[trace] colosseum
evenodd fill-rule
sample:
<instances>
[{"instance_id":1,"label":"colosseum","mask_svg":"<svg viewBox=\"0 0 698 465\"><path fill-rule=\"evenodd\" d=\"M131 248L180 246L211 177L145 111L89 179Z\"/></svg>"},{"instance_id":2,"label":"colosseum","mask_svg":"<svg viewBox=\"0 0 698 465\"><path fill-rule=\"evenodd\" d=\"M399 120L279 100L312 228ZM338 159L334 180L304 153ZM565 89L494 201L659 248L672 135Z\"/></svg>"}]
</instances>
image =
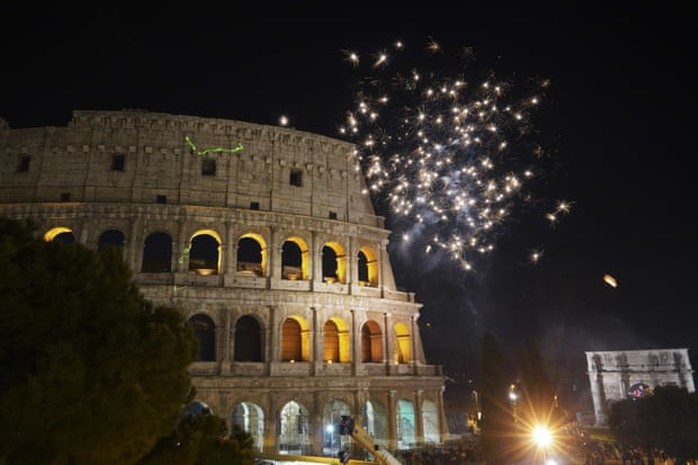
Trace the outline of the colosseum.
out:
<instances>
[{"instance_id":1,"label":"colosseum","mask_svg":"<svg viewBox=\"0 0 698 465\"><path fill-rule=\"evenodd\" d=\"M66 127L13 128L0 118L0 215L15 219L33 218L45 240L78 242L98 251L111 246L120 246L143 294L154 303L176 306L195 331L200 350L190 369L198 398L232 426L238 424L253 435L258 451L267 453L331 455L352 441L335 427L340 415L354 415L382 447L397 450L442 442L447 432L443 408L444 377L440 366L427 363L417 323L421 306L413 293L398 290L387 251L389 232L373 208L352 143L292 129L237 121L131 110L115 111L75 111Z\"/></svg>"}]
</instances>

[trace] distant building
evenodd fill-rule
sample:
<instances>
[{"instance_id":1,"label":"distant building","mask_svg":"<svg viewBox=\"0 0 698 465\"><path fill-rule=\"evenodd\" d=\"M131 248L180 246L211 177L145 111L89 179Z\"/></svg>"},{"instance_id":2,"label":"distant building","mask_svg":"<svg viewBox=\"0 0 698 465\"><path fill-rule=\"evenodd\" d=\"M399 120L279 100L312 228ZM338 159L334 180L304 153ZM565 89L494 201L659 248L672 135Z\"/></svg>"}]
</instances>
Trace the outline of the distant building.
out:
<instances>
[{"instance_id":1,"label":"distant building","mask_svg":"<svg viewBox=\"0 0 698 465\"><path fill-rule=\"evenodd\" d=\"M594 409L594 421L596 426L607 426L609 407L613 402L634 397L640 397L657 386L674 385L684 388L691 392L695 391L692 368L688 354L688 349L669 349L614 351L586 352L587 369Z\"/></svg>"},{"instance_id":2,"label":"distant building","mask_svg":"<svg viewBox=\"0 0 698 465\"><path fill-rule=\"evenodd\" d=\"M15 219L33 218L46 241L78 242L98 251L108 247L119 247L143 294L152 302L176 307L193 329L199 342L199 355L190 368L198 400L222 417L252 434L257 449L269 452L335 455L351 439L340 435L335 425L341 415L352 415L384 448L403 449L442 442L447 430L443 405L444 378L441 366L427 363L417 323L421 306L414 294L397 289L387 250L389 233L371 202L353 144L291 129L237 121L136 111L75 111L68 126L12 129L0 118L0 215Z\"/></svg>"}]
</instances>

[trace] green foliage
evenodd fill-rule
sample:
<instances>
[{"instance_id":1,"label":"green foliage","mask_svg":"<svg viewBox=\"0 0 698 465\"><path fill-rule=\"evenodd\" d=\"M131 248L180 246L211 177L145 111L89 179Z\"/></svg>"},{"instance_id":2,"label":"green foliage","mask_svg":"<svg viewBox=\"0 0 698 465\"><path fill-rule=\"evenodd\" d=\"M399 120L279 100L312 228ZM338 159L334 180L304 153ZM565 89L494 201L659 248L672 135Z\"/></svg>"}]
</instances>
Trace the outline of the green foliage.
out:
<instances>
[{"instance_id":1,"label":"green foliage","mask_svg":"<svg viewBox=\"0 0 698 465\"><path fill-rule=\"evenodd\" d=\"M133 281L130 270L115 250L99 255L79 244L68 245L36 239L32 224L0 219L0 364L3 368L0 383L0 463L93 465L133 464L150 451L158 440L174 429L182 405L191 399L191 384L187 369L195 354L195 340L178 312L171 308L153 305L142 296Z\"/></svg>"},{"instance_id":2,"label":"green foliage","mask_svg":"<svg viewBox=\"0 0 698 465\"><path fill-rule=\"evenodd\" d=\"M698 393L690 393L685 389L669 385L655 388L654 394L635 400L626 399L612 404L609 416L609 425L618 443L625 447L639 447L645 449L654 448L662 451L676 459L677 463L698 459Z\"/></svg>"},{"instance_id":3,"label":"green foliage","mask_svg":"<svg viewBox=\"0 0 698 465\"><path fill-rule=\"evenodd\" d=\"M235 428L232 435L228 437L225 421L221 418L209 413L198 415L183 414L176 430L169 436L162 439L148 456L141 461L138 465L252 465L254 458L251 436L243 431Z\"/></svg>"}]
</instances>

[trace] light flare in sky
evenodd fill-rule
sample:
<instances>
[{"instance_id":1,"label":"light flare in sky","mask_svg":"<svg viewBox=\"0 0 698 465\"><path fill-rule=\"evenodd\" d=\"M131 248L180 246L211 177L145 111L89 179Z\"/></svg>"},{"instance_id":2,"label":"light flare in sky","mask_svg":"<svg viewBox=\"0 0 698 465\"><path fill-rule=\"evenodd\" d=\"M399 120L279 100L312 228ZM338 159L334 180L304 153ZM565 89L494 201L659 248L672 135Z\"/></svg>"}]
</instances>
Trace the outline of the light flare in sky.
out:
<instances>
[{"instance_id":1,"label":"light flare in sky","mask_svg":"<svg viewBox=\"0 0 698 465\"><path fill-rule=\"evenodd\" d=\"M430 36L423 50L427 56L417 60L418 65L400 69L400 62L408 48L403 41L395 42L389 55L385 49L373 54L368 75L361 77L354 103L339 131L356 141L355 156L367 179L367 191L379 202L384 202L394 217L404 241L412 243L421 238L423 250L430 253L439 248L466 269L472 269L473 257L490 253L495 247L498 237L519 220L518 215L535 204L530 188L543 171L536 164L546 157L541 147L528 139L532 136L532 115L540 106L549 80L538 81L531 93L517 97L512 83L500 80L491 74L479 83L469 83L461 73L465 66L458 66L461 72L453 76L432 67L435 59L445 57L445 48ZM539 214L553 226L571 209L571 202L559 201ZM345 59L359 69L360 53L352 50ZM529 263L537 263L542 256L541 250L529 254ZM463 48L459 57L472 60L472 48Z\"/></svg>"}]
</instances>

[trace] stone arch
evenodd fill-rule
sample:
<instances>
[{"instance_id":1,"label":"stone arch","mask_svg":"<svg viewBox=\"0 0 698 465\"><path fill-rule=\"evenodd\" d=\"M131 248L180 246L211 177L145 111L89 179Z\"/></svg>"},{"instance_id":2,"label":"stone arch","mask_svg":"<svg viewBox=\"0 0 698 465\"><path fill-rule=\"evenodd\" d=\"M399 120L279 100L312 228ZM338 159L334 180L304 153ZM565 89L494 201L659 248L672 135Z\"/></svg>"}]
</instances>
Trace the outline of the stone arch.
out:
<instances>
[{"instance_id":1,"label":"stone arch","mask_svg":"<svg viewBox=\"0 0 698 465\"><path fill-rule=\"evenodd\" d=\"M334 317L327 320L323 326L323 360L330 363L335 362L346 363L351 362L351 341L349 327L345 321L338 317Z\"/></svg>"},{"instance_id":2,"label":"stone arch","mask_svg":"<svg viewBox=\"0 0 698 465\"><path fill-rule=\"evenodd\" d=\"M310 417L308 409L301 404L295 401L290 401L283 406L280 412L279 421L280 419L278 445L280 454L299 455L305 455L309 452L311 447L310 436Z\"/></svg>"},{"instance_id":3,"label":"stone arch","mask_svg":"<svg viewBox=\"0 0 698 465\"><path fill-rule=\"evenodd\" d=\"M65 244L72 244L76 242L76 239L74 233L71 228L65 227L55 227L50 229L44 234L43 238L46 242L50 242L55 241Z\"/></svg>"},{"instance_id":4,"label":"stone arch","mask_svg":"<svg viewBox=\"0 0 698 465\"><path fill-rule=\"evenodd\" d=\"M237 427L251 435L253 439L253 446L258 451L262 451L264 438L264 412L262 408L256 404L251 402L240 402L232 409L231 428L232 432Z\"/></svg>"},{"instance_id":5,"label":"stone arch","mask_svg":"<svg viewBox=\"0 0 698 465\"><path fill-rule=\"evenodd\" d=\"M435 444L440 442L440 419L436 403L434 401L427 399L422 402L422 412L423 426L424 442L427 444Z\"/></svg>"},{"instance_id":6,"label":"stone arch","mask_svg":"<svg viewBox=\"0 0 698 465\"><path fill-rule=\"evenodd\" d=\"M397 401L396 416L397 438L397 449L408 449L412 447L416 444L416 428L414 402L406 399L400 399Z\"/></svg>"},{"instance_id":7,"label":"stone arch","mask_svg":"<svg viewBox=\"0 0 698 465\"><path fill-rule=\"evenodd\" d=\"M188 270L204 276L212 275L220 273L221 256L220 252L221 248L222 240L219 234L213 230L205 229L194 233L189 241L188 250L189 259Z\"/></svg>"},{"instance_id":8,"label":"stone arch","mask_svg":"<svg viewBox=\"0 0 698 465\"><path fill-rule=\"evenodd\" d=\"M306 241L297 236L292 236L285 239L282 244L281 270L282 279L299 280L308 280L310 275L310 253Z\"/></svg>"},{"instance_id":9,"label":"stone arch","mask_svg":"<svg viewBox=\"0 0 698 465\"><path fill-rule=\"evenodd\" d=\"M144 245L142 264L141 268L141 272L148 273L171 272L172 248L172 240L170 235L166 232L158 231L150 234L146 237Z\"/></svg>"},{"instance_id":10,"label":"stone arch","mask_svg":"<svg viewBox=\"0 0 698 465\"><path fill-rule=\"evenodd\" d=\"M409 328L405 323L399 322L394 325L395 342L394 361L398 363L408 363L412 361L411 346L412 341Z\"/></svg>"},{"instance_id":11,"label":"stone arch","mask_svg":"<svg viewBox=\"0 0 698 465\"><path fill-rule=\"evenodd\" d=\"M383 336L380 325L373 320L368 320L362 325L361 332L361 361L365 363L378 363L383 361Z\"/></svg>"},{"instance_id":12,"label":"stone arch","mask_svg":"<svg viewBox=\"0 0 698 465\"><path fill-rule=\"evenodd\" d=\"M344 247L336 241L331 241L324 244L322 248L322 277L324 282L332 283L337 282L342 284L346 283L347 267L346 253Z\"/></svg>"},{"instance_id":13,"label":"stone arch","mask_svg":"<svg viewBox=\"0 0 698 465\"><path fill-rule=\"evenodd\" d=\"M333 457L347 444L351 442L351 438L339 434L338 424L342 415L351 415L351 411L348 404L344 401L339 399L334 399L324 405L322 421L323 429L323 440L322 449L324 454Z\"/></svg>"},{"instance_id":14,"label":"stone arch","mask_svg":"<svg viewBox=\"0 0 698 465\"><path fill-rule=\"evenodd\" d=\"M288 317L283 321L281 329L281 361L292 362L302 361L306 362L310 360L310 328L308 322L302 317L297 315L293 315Z\"/></svg>"},{"instance_id":15,"label":"stone arch","mask_svg":"<svg viewBox=\"0 0 698 465\"><path fill-rule=\"evenodd\" d=\"M263 361L262 346L262 337L260 324L254 316L250 315L243 315L236 321L234 331L234 349L233 360L244 362L259 362Z\"/></svg>"},{"instance_id":16,"label":"stone arch","mask_svg":"<svg viewBox=\"0 0 698 465\"><path fill-rule=\"evenodd\" d=\"M379 281L379 269L378 256L374 248L366 246L360 248L357 259L358 277L359 285L362 285L370 287L378 287Z\"/></svg>"},{"instance_id":17,"label":"stone arch","mask_svg":"<svg viewBox=\"0 0 698 465\"><path fill-rule=\"evenodd\" d=\"M377 400L373 399L368 401L364 404L363 427L380 445L387 446L389 443L388 415L385 406Z\"/></svg>"},{"instance_id":18,"label":"stone arch","mask_svg":"<svg viewBox=\"0 0 698 465\"><path fill-rule=\"evenodd\" d=\"M197 314L188 319L187 324L193 329L198 347L198 351L196 361L216 361L216 343L215 339L216 335L216 331L215 324L210 316L203 314Z\"/></svg>"},{"instance_id":19,"label":"stone arch","mask_svg":"<svg viewBox=\"0 0 698 465\"><path fill-rule=\"evenodd\" d=\"M102 253L109 248L116 248L122 251L125 244L125 235L121 230L117 229L108 229L101 233L98 239L97 250L98 253Z\"/></svg>"},{"instance_id":20,"label":"stone arch","mask_svg":"<svg viewBox=\"0 0 698 465\"><path fill-rule=\"evenodd\" d=\"M237 274L243 275L247 274L259 277L267 276L268 250L266 242L260 234L254 233L248 233L241 236L237 242Z\"/></svg>"}]
</instances>

